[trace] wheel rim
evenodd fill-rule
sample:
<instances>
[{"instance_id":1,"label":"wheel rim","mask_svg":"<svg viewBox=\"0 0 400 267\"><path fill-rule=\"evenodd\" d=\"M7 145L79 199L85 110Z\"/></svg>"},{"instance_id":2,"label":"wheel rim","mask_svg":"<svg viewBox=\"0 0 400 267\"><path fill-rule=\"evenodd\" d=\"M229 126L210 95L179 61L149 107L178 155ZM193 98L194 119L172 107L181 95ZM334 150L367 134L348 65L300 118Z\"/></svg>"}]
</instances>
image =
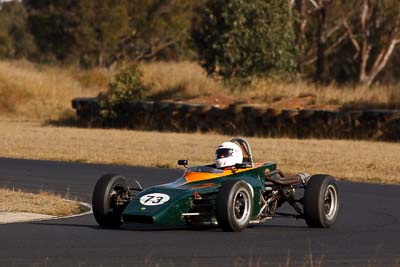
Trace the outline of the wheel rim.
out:
<instances>
[{"instance_id":1,"label":"wheel rim","mask_svg":"<svg viewBox=\"0 0 400 267\"><path fill-rule=\"evenodd\" d=\"M326 217L329 220L333 219L336 214L338 203L337 192L336 188L332 185L329 185L326 190L325 192L324 203L324 209Z\"/></svg>"},{"instance_id":2,"label":"wheel rim","mask_svg":"<svg viewBox=\"0 0 400 267\"><path fill-rule=\"evenodd\" d=\"M235 196L234 200L233 211L234 216L236 220L239 224L242 224L246 222L248 218L250 211L250 202L249 204L250 197L247 191L243 190L240 190Z\"/></svg>"},{"instance_id":3,"label":"wheel rim","mask_svg":"<svg viewBox=\"0 0 400 267\"><path fill-rule=\"evenodd\" d=\"M118 198L122 195L124 190L124 186L122 185L116 185L110 192L109 197L109 201L110 209L111 213L116 213L119 207L117 204Z\"/></svg>"}]
</instances>

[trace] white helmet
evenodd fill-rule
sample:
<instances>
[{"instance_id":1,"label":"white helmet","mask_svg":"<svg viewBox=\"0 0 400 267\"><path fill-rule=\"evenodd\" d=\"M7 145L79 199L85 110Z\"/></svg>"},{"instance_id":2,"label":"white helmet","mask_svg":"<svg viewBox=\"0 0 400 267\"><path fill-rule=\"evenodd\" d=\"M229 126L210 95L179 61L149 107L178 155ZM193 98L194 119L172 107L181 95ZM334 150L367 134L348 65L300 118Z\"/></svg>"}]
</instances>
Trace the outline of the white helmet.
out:
<instances>
[{"instance_id":1,"label":"white helmet","mask_svg":"<svg viewBox=\"0 0 400 267\"><path fill-rule=\"evenodd\" d=\"M223 168L233 166L238 163L242 163L243 159L243 153L240 147L236 144L232 142L225 142L218 146L215 155L216 168Z\"/></svg>"}]
</instances>

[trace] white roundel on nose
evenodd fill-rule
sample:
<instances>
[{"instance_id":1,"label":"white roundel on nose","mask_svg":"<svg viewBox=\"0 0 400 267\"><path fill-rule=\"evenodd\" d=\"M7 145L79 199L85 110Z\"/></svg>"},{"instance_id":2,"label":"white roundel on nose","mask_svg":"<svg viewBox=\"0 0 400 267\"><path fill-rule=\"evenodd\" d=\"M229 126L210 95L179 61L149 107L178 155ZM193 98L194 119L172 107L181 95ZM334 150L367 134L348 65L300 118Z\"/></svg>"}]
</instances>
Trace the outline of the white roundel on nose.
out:
<instances>
[{"instance_id":1,"label":"white roundel on nose","mask_svg":"<svg viewBox=\"0 0 400 267\"><path fill-rule=\"evenodd\" d=\"M147 194L141 197L140 199L140 203L143 205L150 206L154 206L161 205L167 202L170 198L168 195L160 193L150 193L152 194Z\"/></svg>"}]
</instances>

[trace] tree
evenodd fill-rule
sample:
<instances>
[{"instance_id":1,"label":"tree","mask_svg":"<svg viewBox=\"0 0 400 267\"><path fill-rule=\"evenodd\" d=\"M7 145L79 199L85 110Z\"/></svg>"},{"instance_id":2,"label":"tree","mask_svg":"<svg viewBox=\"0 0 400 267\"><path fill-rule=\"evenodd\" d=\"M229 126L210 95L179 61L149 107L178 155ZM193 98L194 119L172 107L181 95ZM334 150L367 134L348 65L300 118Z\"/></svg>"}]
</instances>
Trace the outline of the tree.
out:
<instances>
[{"instance_id":1,"label":"tree","mask_svg":"<svg viewBox=\"0 0 400 267\"><path fill-rule=\"evenodd\" d=\"M394 53L398 38L400 6L397 0L357 0L353 1L337 0L295 0L295 7L301 17L296 24L297 34L297 43L300 48L299 70L313 77L315 81L357 82L370 86L388 64Z\"/></svg>"},{"instance_id":2,"label":"tree","mask_svg":"<svg viewBox=\"0 0 400 267\"><path fill-rule=\"evenodd\" d=\"M79 60L80 64L86 66L110 66L119 61L127 59L137 61L164 57L168 58L175 57L185 51L189 50L188 46L189 32L192 14L191 10L194 0L100 0L60 0L56 1L42 0L25 0L25 4L30 8L30 23L32 31L40 47L42 54L47 54L44 59L50 59L53 54L56 60L64 62Z\"/></svg>"},{"instance_id":3,"label":"tree","mask_svg":"<svg viewBox=\"0 0 400 267\"><path fill-rule=\"evenodd\" d=\"M290 72L295 70L296 64L297 50L295 46L295 38L293 26L290 14L288 1L274 0L207 0L205 5L198 8L192 31L192 36L202 64L209 74L215 73L226 79L238 78L242 79L254 75L275 72Z\"/></svg>"},{"instance_id":4,"label":"tree","mask_svg":"<svg viewBox=\"0 0 400 267\"><path fill-rule=\"evenodd\" d=\"M128 31L128 15L125 6L124 0L78 0L40 1L27 0L25 3L29 8L30 12L30 26L42 53L47 56L43 59L47 60L53 56L60 61L78 60L83 66L105 66L113 63L113 55L119 50L119 42L122 37Z\"/></svg>"},{"instance_id":5,"label":"tree","mask_svg":"<svg viewBox=\"0 0 400 267\"><path fill-rule=\"evenodd\" d=\"M77 21L71 17L71 10L76 3L76 1L59 0L60 1L42 0L24 0L23 2L27 9L29 14L28 23L30 31L34 37L36 43L38 47L38 53L35 59L41 62L55 62L59 61L64 62L68 60L75 60L77 56L74 51L75 40L74 31L77 26Z\"/></svg>"},{"instance_id":6,"label":"tree","mask_svg":"<svg viewBox=\"0 0 400 267\"><path fill-rule=\"evenodd\" d=\"M345 25L348 31L351 42L355 51L354 56L359 65L358 77L359 83L370 86L387 65L396 48L400 43L400 6L397 0L358 0L357 17L354 18L352 25L345 20Z\"/></svg>"},{"instance_id":7,"label":"tree","mask_svg":"<svg viewBox=\"0 0 400 267\"><path fill-rule=\"evenodd\" d=\"M296 38L300 53L298 64L298 70L308 76L312 76L315 82L323 82L330 81L332 77L331 71L332 65L328 59L329 56L337 56L338 49L343 45L348 38L348 34L344 26L342 18L348 17L351 13L352 3L339 0L294 0L296 9L299 15L299 18L295 25L297 38Z\"/></svg>"},{"instance_id":8,"label":"tree","mask_svg":"<svg viewBox=\"0 0 400 267\"><path fill-rule=\"evenodd\" d=\"M11 55L12 47L12 41L10 36L9 35L7 27L5 27L5 24L1 23L0 24L0 58L3 58L8 57Z\"/></svg>"},{"instance_id":9,"label":"tree","mask_svg":"<svg viewBox=\"0 0 400 267\"><path fill-rule=\"evenodd\" d=\"M114 56L118 51L121 38L128 33L129 16L123 1L105 0L101 1L95 0L78 1L77 7L74 8L72 16L77 19L77 25L74 32L76 49L80 52L80 59L82 64L90 66L96 65L103 67L108 66L114 62Z\"/></svg>"},{"instance_id":10,"label":"tree","mask_svg":"<svg viewBox=\"0 0 400 267\"><path fill-rule=\"evenodd\" d=\"M0 3L0 57L15 58L29 57L35 50L35 44L32 36L29 32L27 28L27 13L24 6L20 3L16 1L12 1L14 2Z\"/></svg>"},{"instance_id":11,"label":"tree","mask_svg":"<svg viewBox=\"0 0 400 267\"><path fill-rule=\"evenodd\" d=\"M119 57L137 61L153 59L177 59L188 56L191 53L189 45L189 41L192 16L192 11L195 1L191 0L150 0L146 1L138 0L127 1L128 14L130 14L129 29L129 34L123 37Z\"/></svg>"}]
</instances>

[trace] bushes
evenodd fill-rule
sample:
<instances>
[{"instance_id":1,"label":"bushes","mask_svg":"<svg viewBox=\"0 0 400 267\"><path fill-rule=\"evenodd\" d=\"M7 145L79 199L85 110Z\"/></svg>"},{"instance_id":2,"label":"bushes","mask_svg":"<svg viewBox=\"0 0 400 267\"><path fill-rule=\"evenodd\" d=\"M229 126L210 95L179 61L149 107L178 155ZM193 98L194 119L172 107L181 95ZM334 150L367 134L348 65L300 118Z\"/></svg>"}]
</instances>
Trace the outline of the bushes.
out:
<instances>
[{"instance_id":1,"label":"bushes","mask_svg":"<svg viewBox=\"0 0 400 267\"><path fill-rule=\"evenodd\" d=\"M98 99L101 117L104 124L117 122L118 123L125 118L123 104L129 101L145 100L147 99L150 88L143 83L142 78L142 74L137 65L134 65L123 70L115 76L114 80L109 83L108 92L99 94Z\"/></svg>"}]
</instances>

